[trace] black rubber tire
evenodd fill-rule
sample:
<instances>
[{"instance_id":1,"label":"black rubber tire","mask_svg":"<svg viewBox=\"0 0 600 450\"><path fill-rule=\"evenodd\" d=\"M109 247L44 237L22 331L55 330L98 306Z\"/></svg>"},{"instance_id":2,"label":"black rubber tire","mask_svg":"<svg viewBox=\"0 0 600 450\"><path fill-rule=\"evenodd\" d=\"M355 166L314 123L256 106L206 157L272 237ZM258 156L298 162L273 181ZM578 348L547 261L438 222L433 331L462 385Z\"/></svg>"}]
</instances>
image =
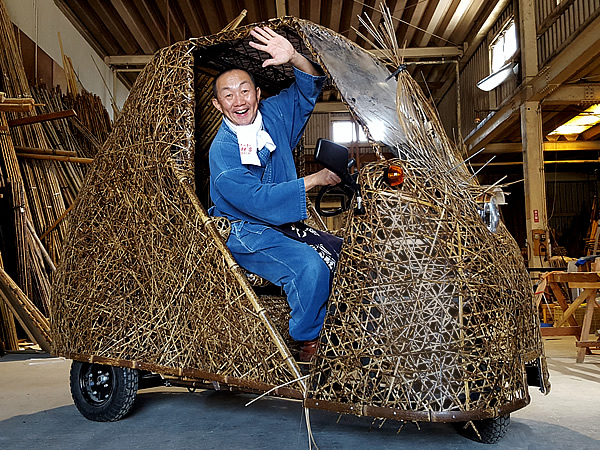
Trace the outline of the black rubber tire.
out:
<instances>
[{"instance_id":1,"label":"black rubber tire","mask_svg":"<svg viewBox=\"0 0 600 450\"><path fill-rule=\"evenodd\" d=\"M90 420L99 422L116 421L122 418L131 410L137 394L139 377L138 371L134 369L124 368L98 364L73 361L71 366L70 377L71 394L76 407L83 416Z\"/></svg>"},{"instance_id":2,"label":"black rubber tire","mask_svg":"<svg viewBox=\"0 0 600 450\"><path fill-rule=\"evenodd\" d=\"M510 424L510 414L493 418L473 421L479 435L475 431L471 425L466 422L455 423L455 426L460 434L465 437L474 441L487 444L494 444L501 440L505 435Z\"/></svg>"}]
</instances>

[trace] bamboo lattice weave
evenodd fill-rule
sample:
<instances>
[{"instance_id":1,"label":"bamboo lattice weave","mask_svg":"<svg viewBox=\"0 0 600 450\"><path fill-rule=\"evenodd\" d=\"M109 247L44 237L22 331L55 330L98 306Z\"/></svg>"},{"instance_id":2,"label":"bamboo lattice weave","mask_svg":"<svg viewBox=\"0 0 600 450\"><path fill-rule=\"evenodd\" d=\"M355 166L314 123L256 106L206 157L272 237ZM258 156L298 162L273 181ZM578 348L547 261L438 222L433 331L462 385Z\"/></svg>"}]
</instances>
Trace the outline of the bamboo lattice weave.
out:
<instances>
[{"instance_id":1,"label":"bamboo lattice weave","mask_svg":"<svg viewBox=\"0 0 600 450\"><path fill-rule=\"evenodd\" d=\"M193 368L232 376L253 378L275 383L286 379L281 359L273 357L277 350L244 294L226 266L219 248L208 235L177 180L193 175L193 115L194 93L190 43L186 42L159 53L138 79L110 136L92 167L72 214L73 227L67 239L67 248L54 286L52 316L55 351L61 354L75 353L151 363L161 366ZM178 173L174 173L172 162L176 162Z\"/></svg>"},{"instance_id":2,"label":"bamboo lattice weave","mask_svg":"<svg viewBox=\"0 0 600 450\"><path fill-rule=\"evenodd\" d=\"M349 217L347 224L348 232L337 272L324 332L324 350L316 371L315 398L359 405L373 405L400 409L432 411L484 409L529 397L522 373L523 360L541 355L542 351L527 275L523 269L518 247L504 228L494 235L484 225L467 193L450 189L443 177L424 177L422 172L400 160L388 161L403 166L406 177L401 189L387 187L382 181L388 162L371 165L360 182L364 188L366 215Z\"/></svg>"}]
</instances>

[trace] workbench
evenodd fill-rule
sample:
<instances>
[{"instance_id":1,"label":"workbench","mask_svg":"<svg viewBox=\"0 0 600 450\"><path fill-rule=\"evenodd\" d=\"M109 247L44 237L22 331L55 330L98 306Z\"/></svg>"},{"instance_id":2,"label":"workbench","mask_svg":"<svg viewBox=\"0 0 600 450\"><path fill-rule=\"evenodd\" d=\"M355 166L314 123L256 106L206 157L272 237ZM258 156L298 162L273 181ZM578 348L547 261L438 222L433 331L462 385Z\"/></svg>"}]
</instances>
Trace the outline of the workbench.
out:
<instances>
[{"instance_id":1,"label":"workbench","mask_svg":"<svg viewBox=\"0 0 600 450\"><path fill-rule=\"evenodd\" d=\"M576 347L578 348L576 362L580 363L584 361L586 354L591 354L591 349L600 349L600 339L595 341L589 341L590 328L594 312L594 306L600 307L596 299L600 285L600 272L552 272L545 277L549 287L563 311L563 317L555 327L542 329L544 336L555 335L573 335L577 337ZM566 283L569 288L577 288L582 290L578 297L569 306L565 296L558 283ZM584 316L583 323L579 326L573 314L581 304L587 300L587 308ZM571 326L565 327L561 326L566 322Z\"/></svg>"}]
</instances>

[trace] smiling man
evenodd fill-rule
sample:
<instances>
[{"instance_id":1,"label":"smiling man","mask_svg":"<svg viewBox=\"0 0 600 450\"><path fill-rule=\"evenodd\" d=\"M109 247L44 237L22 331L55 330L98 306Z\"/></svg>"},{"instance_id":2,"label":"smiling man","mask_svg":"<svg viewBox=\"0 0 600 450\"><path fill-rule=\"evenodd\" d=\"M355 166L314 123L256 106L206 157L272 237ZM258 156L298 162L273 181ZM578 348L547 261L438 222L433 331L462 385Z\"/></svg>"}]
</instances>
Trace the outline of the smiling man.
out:
<instances>
[{"instance_id":1,"label":"smiling man","mask_svg":"<svg viewBox=\"0 0 600 450\"><path fill-rule=\"evenodd\" d=\"M295 83L275 96L261 102L260 91L249 72L238 69L227 70L218 76L213 87L213 104L223 115L223 122L211 146L209 157L211 198L214 204L210 214L230 218L231 232L227 244L237 262L246 269L284 288L291 308L289 331L293 339L303 342L299 360L308 362L315 352L318 344L318 336L323 324L333 271L315 249L306 243L291 238L284 234L279 226L307 219L306 192L314 187L339 184L340 179L327 168L298 180L292 150L299 142L319 95L325 78L311 62L297 52L287 39L268 28L255 28L250 34L261 43L251 42L252 47L270 54L271 58L263 61L263 67L290 63L294 67Z\"/></svg>"}]
</instances>

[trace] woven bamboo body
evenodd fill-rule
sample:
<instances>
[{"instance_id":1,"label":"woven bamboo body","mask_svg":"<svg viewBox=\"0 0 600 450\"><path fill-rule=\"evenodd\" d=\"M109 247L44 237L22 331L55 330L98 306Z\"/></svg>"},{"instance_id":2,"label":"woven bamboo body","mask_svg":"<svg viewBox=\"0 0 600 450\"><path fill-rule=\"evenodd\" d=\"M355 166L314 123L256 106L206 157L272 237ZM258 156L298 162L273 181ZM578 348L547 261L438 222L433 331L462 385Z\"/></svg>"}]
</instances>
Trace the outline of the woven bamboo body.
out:
<instances>
[{"instance_id":1,"label":"woven bamboo body","mask_svg":"<svg viewBox=\"0 0 600 450\"><path fill-rule=\"evenodd\" d=\"M460 420L495 416L524 406L529 400L524 379L524 364L537 360L544 375L545 390L549 387L539 330L526 273L516 244L503 227L491 234L477 213L478 186L469 184L464 166L449 172L459 161L457 155L413 146L395 108L396 82L374 84L372 80L387 77L389 71L363 50L333 32L306 21L286 17L267 23L290 38L298 49L319 62L368 133L388 145L407 174L402 188L391 188L380 181L387 162L372 163L360 170L367 214L347 217L345 240L317 358L308 384L295 383L279 394L306 398L308 406L358 414L418 420ZM145 369L182 378L213 380L258 391L293 381L299 373L288 347L286 302L256 294L232 258L216 228L227 229L226 222L206 215L207 151L220 119L210 104L212 79L220 67L237 64L251 69L257 79L288 83L292 74L286 69L261 69L260 59L247 44L250 26L216 35L178 43L157 53L139 77L108 140L97 157L76 202L52 297L52 330L55 353L75 359ZM369 126L374 118L385 125L380 137Z\"/></svg>"}]
</instances>

